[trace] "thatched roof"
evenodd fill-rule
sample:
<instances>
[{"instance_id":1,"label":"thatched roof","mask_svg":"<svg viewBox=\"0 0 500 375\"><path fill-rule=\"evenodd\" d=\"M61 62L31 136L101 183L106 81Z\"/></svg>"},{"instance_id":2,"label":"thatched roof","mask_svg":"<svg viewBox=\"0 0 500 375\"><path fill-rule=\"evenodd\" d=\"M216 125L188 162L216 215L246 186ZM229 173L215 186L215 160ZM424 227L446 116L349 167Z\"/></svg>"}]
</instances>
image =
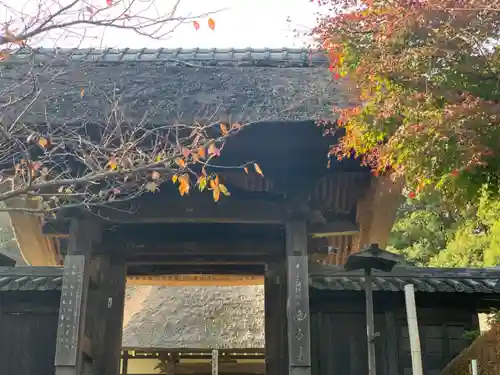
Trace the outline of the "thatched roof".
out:
<instances>
[{"instance_id":1,"label":"thatched roof","mask_svg":"<svg viewBox=\"0 0 500 375\"><path fill-rule=\"evenodd\" d=\"M157 287L137 286L128 288L127 295L125 324L123 338L123 345L127 347L154 347L177 348L181 347L198 348L260 348L264 347L264 286L214 287ZM133 310L138 310L133 316L127 316ZM135 304L137 300L142 303L140 307Z\"/></svg>"},{"instance_id":2,"label":"thatched roof","mask_svg":"<svg viewBox=\"0 0 500 375\"><path fill-rule=\"evenodd\" d=\"M109 111L118 107L128 121L142 120L147 110L147 121L151 123L189 122L195 120L202 122L207 120L239 122L285 120L308 120L332 115L332 107L344 103L337 81L332 80L327 68L327 59L323 53L297 49L242 49L207 49L111 50L74 49L57 51L40 49L34 52L18 52L0 65L3 80L10 85L23 82L29 74L37 77L37 84L42 90L39 99L21 119L26 122L50 123L101 122ZM24 106L9 108L8 117L18 115ZM31 90L30 85L21 85L18 90Z\"/></svg>"}]
</instances>

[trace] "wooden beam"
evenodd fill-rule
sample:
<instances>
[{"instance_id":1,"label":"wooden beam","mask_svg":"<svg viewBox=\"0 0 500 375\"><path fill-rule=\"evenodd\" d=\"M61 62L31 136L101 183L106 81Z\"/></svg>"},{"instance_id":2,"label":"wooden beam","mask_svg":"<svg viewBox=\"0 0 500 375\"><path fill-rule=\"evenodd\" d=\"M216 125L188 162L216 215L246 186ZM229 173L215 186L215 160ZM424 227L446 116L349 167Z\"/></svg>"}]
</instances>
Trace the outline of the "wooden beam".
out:
<instances>
[{"instance_id":1,"label":"wooden beam","mask_svg":"<svg viewBox=\"0 0 500 375\"><path fill-rule=\"evenodd\" d=\"M277 201L251 200L238 200L237 196L222 199L218 202L214 202L210 195L205 193L194 193L190 197L179 197L174 194L157 197L153 193L145 198L140 198L129 204L118 204L94 210L94 214L108 221L123 223L236 223L277 224L284 223L289 214L283 202Z\"/></svg>"},{"instance_id":2,"label":"wooden beam","mask_svg":"<svg viewBox=\"0 0 500 375\"><path fill-rule=\"evenodd\" d=\"M354 235L359 233L359 226L353 223L346 221L339 221L337 222L331 222L315 224L308 224L307 230L308 234L314 238L320 238L337 236L350 235Z\"/></svg>"},{"instance_id":3,"label":"wooden beam","mask_svg":"<svg viewBox=\"0 0 500 375\"><path fill-rule=\"evenodd\" d=\"M127 276L127 285L146 285L169 286L235 286L258 285L263 285L265 277L257 275L210 275L188 274L181 274L183 275L131 276Z\"/></svg>"},{"instance_id":4,"label":"wooden beam","mask_svg":"<svg viewBox=\"0 0 500 375\"><path fill-rule=\"evenodd\" d=\"M306 223L299 221L286 223L286 245L287 267L287 310L288 332L289 375L311 375L310 325L309 298L309 282L307 248L307 238Z\"/></svg>"},{"instance_id":5,"label":"wooden beam","mask_svg":"<svg viewBox=\"0 0 500 375\"><path fill-rule=\"evenodd\" d=\"M202 240L176 241L174 238L167 241L160 241L152 243L133 243L126 241L121 248L125 248L127 254L131 257L146 259L149 256L168 255L173 257L178 256L187 256L191 257L196 255L203 256L211 255L216 256L227 256L232 254L236 254L240 256L247 255L251 255L255 256L264 255L276 254L283 251L284 247L284 241L251 239L221 240ZM109 244L105 246L110 249L115 247L118 244Z\"/></svg>"}]
</instances>

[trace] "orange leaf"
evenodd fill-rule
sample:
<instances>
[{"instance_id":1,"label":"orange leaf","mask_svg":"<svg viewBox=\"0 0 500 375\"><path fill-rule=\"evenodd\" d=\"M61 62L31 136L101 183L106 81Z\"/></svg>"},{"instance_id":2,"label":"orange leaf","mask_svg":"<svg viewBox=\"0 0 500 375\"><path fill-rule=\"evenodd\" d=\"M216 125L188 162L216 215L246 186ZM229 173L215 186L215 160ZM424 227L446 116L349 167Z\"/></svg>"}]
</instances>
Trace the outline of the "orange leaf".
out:
<instances>
[{"instance_id":1,"label":"orange leaf","mask_svg":"<svg viewBox=\"0 0 500 375\"><path fill-rule=\"evenodd\" d=\"M218 125L220 125L220 129L223 136L227 135L228 134L228 130L226 126L227 125L225 125L221 123Z\"/></svg>"},{"instance_id":2,"label":"orange leaf","mask_svg":"<svg viewBox=\"0 0 500 375\"><path fill-rule=\"evenodd\" d=\"M248 173L248 169L249 168L245 167L242 169L244 170L247 175Z\"/></svg>"},{"instance_id":3,"label":"orange leaf","mask_svg":"<svg viewBox=\"0 0 500 375\"><path fill-rule=\"evenodd\" d=\"M38 143L40 146L44 148L47 147L48 143L48 140L46 138L42 137L40 137Z\"/></svg>"},{"instance_id":4,"label":"orange leaf","mask_svg":"<svg viewBox=\"0 0 500 375\"><path fill-rule=\"evenodd\" d=\"M208 25L210 29L214 30L215 28L215 21L211 18L209 18L208 21Z\"/></svg>"},{"instance_id":5,"label":"orange leaf","mask_svg":"<svg viewBox=\"0 0 500 375\"><path fill-rule=\"evenodd\" d=\"M215 202L219 202L218 201L220 198L220 191L218 187L217 187L213 189L213 198Z\"/></svg>"},{"instance_id":6,"label":"orange leaf","mask_svg":"<svg viewBox=\"0 0 500 375\"><path fill-rule=\"evenodd\" d=\"M200 25L197 21L193 21L193 25L196 31L200 28Z\"/></svg>"},{"instance_id":7,"label":"orange leaf","mask_svg":"<svg viewBox=\"0 0 500 375\"><path fill-rule=\"evenodd\" d=\"M204 147L200 147L198 150L198 153L201 158L205 157L206 153L205 149Z\"/></svg>"},{"instance_id":8,"label":"orange leaf","mask_svg":"<svg viewBox=\"0 0 500 375\"><path fill-rule=\"evenodd\" d=\"M257 163L254 163L254 168L256 172L262 176L264 176L264 175L260 167Z\"/></svg>"},{"instance_id":9,"label":"orange leaf","mask_svg":"<svg viewBox=\"0 0 500 375\"><path fill-rule=\"evenodd\" d=\"M85 92L84 88L81 88L80 91L80 97L83 98L85 93Z\"/></svg>"},{"instance_id":10,"label":"orange leaf","mask_svg":"<svg viewBox=\"0 0 500 375\"><path fill-rule=\"evenodd\" d=\"M176 158L178 159L175 159L176 164L180 166L181 167L185 167L186 164L184 160L180 158Z\"/></svg>"}]
</instances>

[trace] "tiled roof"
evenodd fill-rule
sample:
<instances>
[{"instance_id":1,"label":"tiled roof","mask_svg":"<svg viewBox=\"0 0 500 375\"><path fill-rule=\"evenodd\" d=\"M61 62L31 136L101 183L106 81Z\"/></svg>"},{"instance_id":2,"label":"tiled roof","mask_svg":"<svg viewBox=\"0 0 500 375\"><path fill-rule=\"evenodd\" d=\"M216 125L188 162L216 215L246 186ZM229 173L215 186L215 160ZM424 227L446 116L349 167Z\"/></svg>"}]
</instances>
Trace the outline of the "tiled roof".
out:
<instances>
[{"instance_id":1,"label":"tiled roof","mask_svg":"<svg viewBox=\"0 0 500 375\"><path fill-rule=\"evenodd\" d=\"M33 290L42 291L61 290L62 280L62 268L52 267L0 267L0 292L11 291L31 291Z\"/></svg>"},{"instance_id":2,"label":"tiled roof","mask_svg":"<svg viewBox=\"0 0 500 375\"><path fill-rule=\"evenodd\" d=\"M425 292L452 292L475 293L500 293L500 267L481 269L425 268L401 267L389 273L374 272L373 287L375 291L399 292L404 290L404 286L409 283L414 285L416 291ZM53 267L28 267L0 267L0 291L29 290L61 290L63 268ZM312 265L310 269L310 284L312 288L323 290L342 291L363 291L364 276L358 271L349 272L338 266L322 265Z\"/></svg>"},{"instance_id":3,"label":"tiled roof","mask_svg":"<svg viewBox=\"0 0 500 375\"><path fill-rule=\"evenodd\" d=\"M13 55L9 61L17 61L34 57L42 61L48 58L60 57L66 61L83 62L117 63L138 62L170 62L174 64L185 65L199 64L204 66L209 65L255 66L298 67L324 66L328 62L325 54L317 50L284 48L276 49L255 49L251 48L243 49L219 49L215 48L209 49L185 49L181 48L171 49L162 48L158 49L126 49L42 49L35 49L34 52L21 50Z\"/></svg>"},{"instance_id":4,"label":"tiled roof","mask_svg":"<svg viewBox=\"0 0 500 375\"><path fill-rule=\"evenodd\" d=\"M389 273L374 272L373 285L374 291L398 292L403 291L406 284L413 284L417 292L446 292L481 293L500 293L500 268L476 269L427 268L406 268L400 267ZM313 288L322 290L343 291L363 291L364 277L360 271L348 272L338 267L332 266L312 266L311 270L310 283Z\"/></svg>"}]
</instances>

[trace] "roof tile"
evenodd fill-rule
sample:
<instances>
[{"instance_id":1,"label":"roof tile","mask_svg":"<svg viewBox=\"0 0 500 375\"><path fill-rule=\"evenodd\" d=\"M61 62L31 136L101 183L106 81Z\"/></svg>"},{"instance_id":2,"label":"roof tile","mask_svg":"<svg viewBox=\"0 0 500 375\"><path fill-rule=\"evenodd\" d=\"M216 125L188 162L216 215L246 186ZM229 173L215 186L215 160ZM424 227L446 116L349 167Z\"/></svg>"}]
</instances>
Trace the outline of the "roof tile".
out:
<instances>
[{"instance_id":1,"label":"roof tile","mask_svg":"<svg viewBox=\"0 0 500 375\"><path fill-rule=\"evenodd\" d=\"M211 65L256 66L302 67L323 66L327 64L327 56L322 52L317 50L284 48L274 49L270 48L258 49L251 48L243 49L214 49L185 49L181 48L173 49L162 48L158 49L128 49L50 49L40 48L33 51L20 51L13 54L12 59L16 60L36 58L40 60L57 57L63 58L67 61L82 62L120 63L133 62L169 62L182 65L200 64L204 66Z\"/></svg>"}]
</instances>

